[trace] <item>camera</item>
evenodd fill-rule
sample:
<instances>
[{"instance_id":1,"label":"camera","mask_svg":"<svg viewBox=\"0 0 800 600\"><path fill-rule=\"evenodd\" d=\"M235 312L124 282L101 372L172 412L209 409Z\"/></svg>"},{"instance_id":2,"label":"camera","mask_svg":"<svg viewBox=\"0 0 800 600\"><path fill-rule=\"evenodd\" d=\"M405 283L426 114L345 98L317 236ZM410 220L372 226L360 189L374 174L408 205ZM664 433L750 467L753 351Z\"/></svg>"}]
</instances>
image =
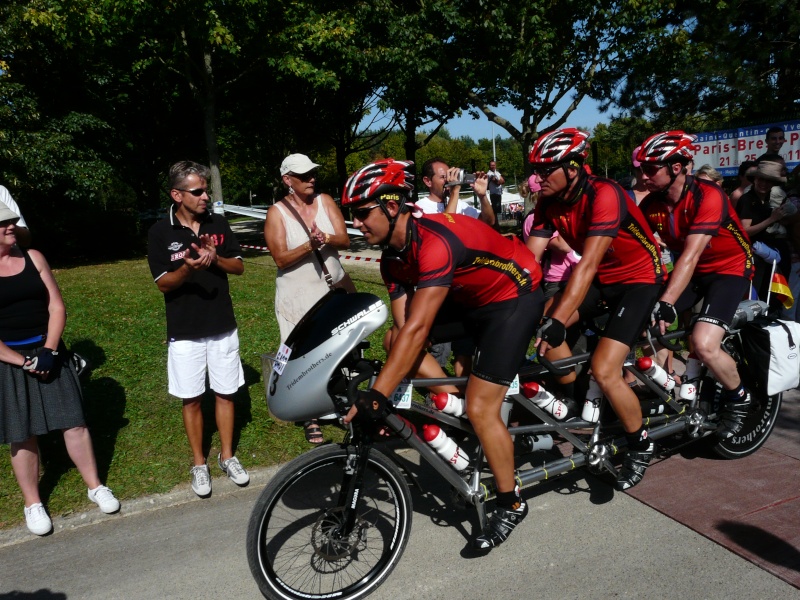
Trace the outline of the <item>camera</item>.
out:
<instances>
[{"instance_id":1,"label":"camera","mask_svg":"<svg viewBox=\"0 0 800 600\"><path fill-rule=\"evenodd\" d=\"M464 169L459 169L458 178L456 181L447 182L446 187L458 185L471 184L475 182L476 178L474 174L468 172Z\"/></svg>"}]
</instances>

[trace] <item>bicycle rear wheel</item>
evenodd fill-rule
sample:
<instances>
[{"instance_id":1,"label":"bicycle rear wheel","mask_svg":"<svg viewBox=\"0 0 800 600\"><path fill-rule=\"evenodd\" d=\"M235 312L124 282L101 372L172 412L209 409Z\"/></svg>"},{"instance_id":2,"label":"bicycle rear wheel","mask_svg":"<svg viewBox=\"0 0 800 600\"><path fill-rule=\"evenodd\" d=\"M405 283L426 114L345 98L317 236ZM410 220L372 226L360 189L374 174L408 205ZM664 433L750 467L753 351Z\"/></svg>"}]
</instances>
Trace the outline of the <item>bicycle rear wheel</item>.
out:
<instances>
[{"instance_id":1,"label":"bicycle rear wheel","mask_svg":"<svg viewBox=\"0 0 800 600\"><path fill-rule=\"evenodd\" d=\"M774 427L782 402L782 393L771 396L761 395L753 388L751 395L754 405L739 434L727 440L717 442L713 447L714 452L725 458L732 459L742 458L754 453L766 442Z\"/></svg>"},{"instance_id":2,"label":"bicycle rear wheel","mask_svg":"<svg viewBox=\"0 0 800 600\"><path fill-rule=\"evenodd\" d=\"M401 557L410 534L412 515L412 504L409 489L399 469L381 453L372 449L368 458L359 497L355 525L349 533L343 530L346 508L342 506L340 497L348 453L346 447L326 446L311 451L291 461L267 485L255 504L248 527L247 548L249 567L264 597L275 600L317 599L326 598L357 599L369 595L386 579Z\"/></svg>"}]
</instances>

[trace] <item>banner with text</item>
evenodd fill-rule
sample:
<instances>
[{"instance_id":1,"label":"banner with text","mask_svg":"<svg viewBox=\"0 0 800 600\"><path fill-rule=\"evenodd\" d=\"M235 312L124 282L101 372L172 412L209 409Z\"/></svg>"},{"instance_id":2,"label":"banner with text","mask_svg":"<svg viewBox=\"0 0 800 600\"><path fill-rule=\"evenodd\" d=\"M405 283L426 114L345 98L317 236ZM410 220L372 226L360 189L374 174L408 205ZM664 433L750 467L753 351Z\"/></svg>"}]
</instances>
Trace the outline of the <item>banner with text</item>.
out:
<instances>
[{"instance_id":1,"label":"banner with text","mask_svg":"<svg viewBox=\"0 0 800 600\"><path fill-rule=\"evenodd\" d=\"M787 121L742 128L698 133L694 163L694 169L708 163L725 176L736 176L741 162L755 159L767 152L766 139L766 131L772 127L780 127L784 129L786 142L782 146L779 153L785 160L789 172L800 163L800 121Z\"/></svg>"}]
</instances>

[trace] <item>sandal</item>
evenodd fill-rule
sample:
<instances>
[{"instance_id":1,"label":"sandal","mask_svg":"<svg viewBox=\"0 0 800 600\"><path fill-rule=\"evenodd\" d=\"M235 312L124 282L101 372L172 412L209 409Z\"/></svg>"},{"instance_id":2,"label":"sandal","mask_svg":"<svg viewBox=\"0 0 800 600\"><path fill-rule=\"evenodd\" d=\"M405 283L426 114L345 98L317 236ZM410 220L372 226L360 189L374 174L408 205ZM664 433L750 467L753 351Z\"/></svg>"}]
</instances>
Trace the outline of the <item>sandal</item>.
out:
<instances>
[{"instance_id":1,"label":"sandal","mask_svg":"<svg viewBox=\"0 0 800 600\"><path fill-rule=\"evenodd\" d=\"M317 420L310 420L303 423L306 441L312 444L320 444L324 442L323 434Z\"/></svg>"}]
</instances>

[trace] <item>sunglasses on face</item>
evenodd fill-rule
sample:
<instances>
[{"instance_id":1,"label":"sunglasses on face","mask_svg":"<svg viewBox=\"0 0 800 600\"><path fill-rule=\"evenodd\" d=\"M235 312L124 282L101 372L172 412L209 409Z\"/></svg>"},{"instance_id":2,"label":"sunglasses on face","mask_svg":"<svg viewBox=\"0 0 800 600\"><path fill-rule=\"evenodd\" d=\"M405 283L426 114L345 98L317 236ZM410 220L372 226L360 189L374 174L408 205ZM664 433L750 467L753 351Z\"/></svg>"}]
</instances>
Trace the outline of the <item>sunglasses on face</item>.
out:
<instances>
[{"instance_id":1,"label":"sunglasses on face","mask_svg":"<svg viewBox=\"0 0 800 600\"><path fill-rule=\"evenodd\" d=\"M351 213L353 218L363 222L369 215L370 211L381 206L378 204L371 206L351 209Z\"/></svg>"},{"instance_id":2,"label":"sunglasses on face","mask_svg":"<svg viewBox=\"0 0 800 600\"><path fill-rule=\"evenodd\" d=\"M291 173L291 177L292 176L298 179L303 182L308 182L313 179L317 177L317 170L313 170L306 173L300 174Z\"/></svg>"},{"instance_id":3,"label":"sunglasses on face","mask_svg":"<svg viewBox=\"0 0 800 600\"><path fill-rule=\"evenodd\" d=\"M660 170L667 165L661 164L652 164L642 163L640 167L643 173L649 177L653 176Z\"/></svg>"},{"instance_id":4,"label":"sunglasses on face","mask_svg":"<svg viewBox=\"0 0 800 600\"><path fill-rule=\"evenodd\" d=\"M193 196L198 197L202 196L203 194L207 194L208 192L207 188L184 189L179 188L175 188L176 190L189 193Z\"/></svg>"},{"instance_id":5,"label":"sunglasses on face","mask_svg":"<svg viewBox=\"0 0 800 600\"><path fill-rule=\"evenodd\" d=\"M553 173L561 168L561 165L551 165L553 166L541 167L533 167L532 173L542 179L546 179Z\"/></svg>"},{"instance_id":6,"label":"sunglasses on face","mask_svg":"<svg viewBox=\"0 0 800 600\"><path fill-rule=\"evenodd\" d=\"M17 219L7 219L9 220L0 221L0 227L7 227L12 224L15 224L17 221Z\"/></svg>"}]
</instances>

